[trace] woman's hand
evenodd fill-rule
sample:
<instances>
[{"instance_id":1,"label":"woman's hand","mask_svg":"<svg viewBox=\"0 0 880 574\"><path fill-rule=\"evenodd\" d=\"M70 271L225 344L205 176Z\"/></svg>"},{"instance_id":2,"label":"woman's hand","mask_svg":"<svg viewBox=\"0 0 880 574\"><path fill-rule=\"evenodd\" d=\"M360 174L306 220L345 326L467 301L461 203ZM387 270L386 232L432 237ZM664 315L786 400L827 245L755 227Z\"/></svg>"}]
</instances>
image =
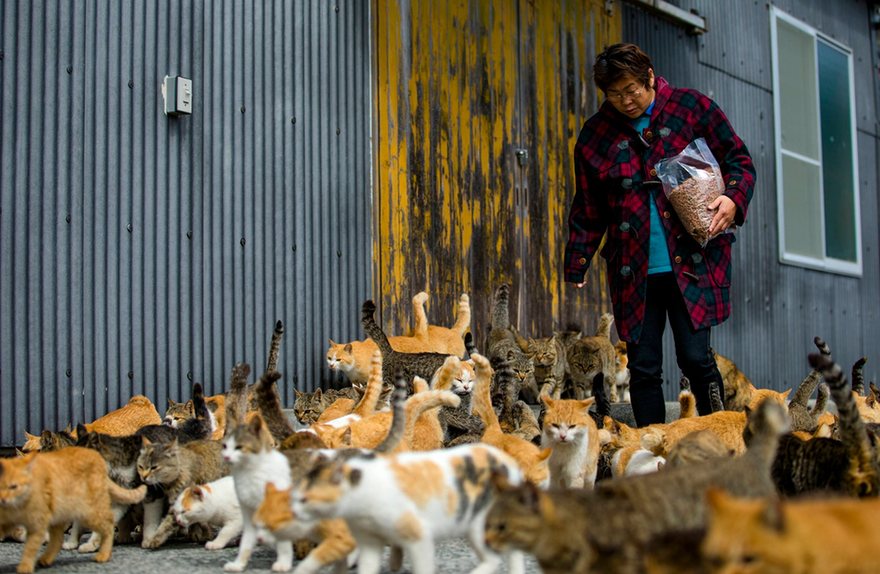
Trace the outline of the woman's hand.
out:
<instances>
[{"instance_id":1,"label":"woman's hand","mask_svg":"<svg viewBox=\"0 0 880 574\"><path fill-rule=\"evenodd\" d=\"M727 196L721 194L713 203L708 206L708 210L717 210L711 222L708 232L711 237L729 228L733 223L737 208L734 202Z\"/></svg>"}]
</instances>

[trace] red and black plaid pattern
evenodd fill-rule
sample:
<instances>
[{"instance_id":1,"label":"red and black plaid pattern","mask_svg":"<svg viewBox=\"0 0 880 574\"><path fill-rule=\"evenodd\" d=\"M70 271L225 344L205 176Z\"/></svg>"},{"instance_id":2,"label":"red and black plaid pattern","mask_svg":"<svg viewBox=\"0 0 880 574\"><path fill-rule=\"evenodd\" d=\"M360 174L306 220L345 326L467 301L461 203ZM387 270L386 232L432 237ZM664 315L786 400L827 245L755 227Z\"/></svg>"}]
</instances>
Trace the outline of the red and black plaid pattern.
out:
<instances>
[{"instance_id":1,"label":"red and black plaid pattern","mask_svg":"<svg viewBox=\"0 0 880 574\"><path fill-rule=\"evenodd\" d=\"M695 139L703 136L720 165L726 188L725 194L737 205L736 224L743 225L754 187L755 171L746 146L734 131L724 113L710 98L692 89L673 89L662 77L656 79L656 96L649 126L639 135L627 119L606 101L597 113L585 122L574 149L576 191L569 214L569 237L565 254L565 281L581 282L604 234L608 235L601 255L606 259L614 315L620 339L633 342L638 341L644 316L649 242L649 203L652 189L660 190L660 184L652 170L659 160L678 154ZM663 193L659 191L654 196L666 233L672 266L695 329L719 324L730 315L731 244L736 238L731 234L722 234L702 249L686 231Z\"/></svg>"}]
</instances>

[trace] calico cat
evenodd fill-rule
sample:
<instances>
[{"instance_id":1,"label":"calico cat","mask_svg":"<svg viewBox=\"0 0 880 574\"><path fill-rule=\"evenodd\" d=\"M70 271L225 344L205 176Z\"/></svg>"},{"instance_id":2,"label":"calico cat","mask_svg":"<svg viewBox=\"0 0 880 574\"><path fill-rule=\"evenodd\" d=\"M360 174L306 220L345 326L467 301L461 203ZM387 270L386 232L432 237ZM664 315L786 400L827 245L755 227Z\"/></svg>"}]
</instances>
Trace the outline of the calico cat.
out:
<instances>
[{"instance_id":1,"label":"calico cat","mask_svg":"<svg viewBox=\"0 0 880 574\"><path fill-rule=\"evenodd\" d=\"M205 548L209 550L223 549L242 532L242 515L235 491L233 476L226 476L207 484L189 486L180 493L171 508L176 523L185 528L195 524L202 524L211 527L219 527L219 531L214 539L205 543Z\"/></svg>"},{"instance_id":2,"label":"calico cat","mask_svg":"<svg viewBox=\"0 0 880 574\"><path fill-rule=\"evenodd\" d=\"M423 453L413 452L387 456L366 455L318 466L294 486L291 498L294 515L305 520L344 518L359 549L358 570L361 574L378 574L384 545L400 546L409 554L413 574L430 574L435 571L434 548L438 540L466 536L480 563L474 572L494 572L501 563L501 556L485 546L483 530L486 515L493 501L494 491L491 481L493 473L504 475L514 484L522 483L523 475L516 461L499 450L487 445L476 444ZM510 568L516 572L524 572L523 556L517 551L510 555Z\"/></svg>"},{"instance_id":3,"label":"calico cat","mask_svg":"<svg viewBox=\"0 0 880 574\"><path fill-rule=\"evenodd\" d=\"M697 532L699 541L706 526L707 513L704 491L713 485L742 496L771 496L775 491L770 475L770 466L775 455L778 436L787 429L787 415L778 403L766 400L752 413L748 424L753 437L749 450L743 456L709 461L644 475L601 481L593 491L578 489L553 489L545 493L527 485L513 486L502 490L487 519L487 541L497 550L514 548L533 553L545 571L636 573L644 571L644 557L664 538L674 534Z\"/></svg>"},{"instance_id":4,"label":"calico cat","mask_svg":"<svg viewBox=\"0 0 880 574\"><path fill-rule=\"evenodd\" d=\"M21 573L33 573L37 553L48 531L49 542L39 561L40 566L50 566L61 549L64 530L71 521L81 522L100 535L101 543L95 558L96 562L106 562L111 556L113 542L114 520L111 503L134 504L142 500L146 491L144 485L134 490L122 488L109 479L104 461L97 452L77 447L68 447L57 451L45 453L30 453L22 457L0 459L0 526L24 526L28 535L17 571Z\"/></svg>"},{"instance_id":5,"label":"calico cat","mask_svg":"<svg viewBox=\"0 0 880 574\"><path fill-rule=\"evenodd\" d=\"M424 303L427 299L427 294L421 293L413 298L414 315L417 321L413 336L399 336L387 338L395 351L408 354L434 352L449 355L462 356L466 350L462 339L470 323L470 310L469 299L466 294L462 295L459 302L458 317L455 325L450 329L428 325L424 310ZM345 344L336 343L331 339L326 358L330 369L342 371L353 384L365 382L369 375L369 368L371 355L378 347L371 334L367 333L369 338L364 341L355 341ZM394 383L389 383L386 387L386 392L390 393Z\"/></svg>"},{"instance_id":6,"label":"calico cat","mask_svg":"<svg viewBox=\"0 0 880 574\"><path fill-rule=\"evenodd\" d=\"M583 337L573 343L567 354L567 358L573 385L572 391L575 399L582 400L587 396L594 376L600 372L604 374L604 380L608 386L608 397L611 402L619 402L615 383L617 371L616 361L617 356L610 339L613 320L613 315L609 313L602 314L595 336Z\"/></svg>"},{"instance_id":7,"label":"calico cat","mask_svg":"<svg viewBox=\"0 0 880 574\"><path fill-rule=\"evenodd\" d=\"M137 460L137 470L141 480L148 486L161 488L167 500L172 503L186 487L210 482L227 474L228 470L220 457L220 444L214 441L198 440L182 443L175 439L170 442L154 442L146 437L142 437L143 445ZM157 526L153 522L153 517L158 514L155 509L148 511L145 505L142 547L153 549L160 547L175 531L174 513L168 512ZM160 499L151 503L161 508L164 502Z\"/></svg>"},{"instance_id":8,"label":"calico cat","mask_svg":"<svg viewBox=\"0 0 880 574\"><path fill-rule=\"evenodd\" d=\"M142 395L136 395L131 398L126 405L107 414L90 423L84 425L88 431L117 436L131 435L144 426L152 424L160 424L162 420L152 402L146 397ZM25 433L27 439L22 449L24 452L39 451L41 447L40 441L38 436Z\"/></svg>"},{"instance_id":9,"label":"calico cat","mask_svg":"<svg viewBox=\"0 0 880 574\"><path fill-rule=\"evenodd\" d=\"M372 300L366 300L362 306L362 325L367 334L375 341L382 354L383 376L383 385L389 388L393 388L395 375L402 376L409 381L416 375L429 381L450 354L430 352L407 353L394 350L385 334L376 322L374 316L376 308Z\"/></svg>"},{"instance_id":10,"label":"calico cat","mask_svg":"<svg viewBox=\"0 0 880 574\"><path fill-rule=\"evenodd\" d=\"M563 488L592 488L595 483L599 454L601 447L598 427L588 412L588 408L596 401L593 397L583 400L563 399L555 400L543 394L541 398L546 407L543 423L541 447L553 449L549 458L550 482L552 486Z\"/></svg>"},{"instance_id":11,"label":"calico cat","mask_svg":"<svg viewBox=\"0 0 880 574\"><path fill-rule=\"evenodd\" d=\"M514 380L518 383L517 396L521 393L526 400L534 401L539 393L534 376L534 364L521 349L511 328L509 316L509 284L502 284L496 289L492 312L492 322L486 345L487 356L493 368L498 369L501 363L506 363L516 375ZM500 402L495 400L496 389L492 388L493 403Z\"/></svg>"},{"instance_id":12,"label":"calico cat","mask_svg":"<svg viewBox=\"0 0 880 574\"><path fill-rule=\"evenodd\" d=\"M494 373L489 360L481 355L474 353L471 357L475 364L476 374L476 385L474 389L473 406L475 414L483 421L484 429L480 441L499 449L516 460L522 469L526 479L544 488L549 484L550 474L547 460L552 452L550 448L542 450L537 446L521 437L505 434L502 430L497 416L492 406L490 395L490 387ZM514 376L511 369L506 368L502 363L502 369L497 372L498 379L510 378Z\"/></svg>"},{"instance_id":13,"label":"calico cat","mask_svg":"<svg viewBox=\"0 0 880 574\"><path fill-rule=\"evenodd\" d=\"M780 439L779 452L773 465L773 478L781 495L793 496L811 492L828 490L845 493L850 496L876 496L880 491L880 468L864 423L861 418L852 392L846 388L846 379L839 365L834 363L830 353L809 355L811 367L820 372L828 385L839 414L838 431L840 440L819 437L805 442L793 435L785 435Z\"/></svg>"},{"instance_id":14,"label":"calico cat","mask_svg":"<svg viewBox=\"0 0 880 574\"><path fill-rule=\"evenodd\" d=\"M266 528L278 539L295 541L307 538L319 544L294 570L294 574L315 574L325 565L334 564L335 572L342 574L348 571L346 557L356 549L356 543L343 519L331 519L314 522L306 522L295 516L291 508L291 488L283 489L276 488L271 482L266 485L265 497L254 515L254 523L260 528Z\"/></svg>"},{"instance_id":15,"label":"calico cat","mask_svg":"<svg viewBox=\"0 0 880 574\"><path fill-rule=\"evenodd\" d=\"M839 499L805 499L780 502L774 499L745 499L731 496L720 489L711 489L706 493L710 511L709 528L700 550L707 561L728 572L778 572L806 574L867 573L877 571L877 559L871 550L880 544L880 532L876 527L876 518L880 509L880 501L876 498L865 500Z\"/></svg>"}]
</instances>

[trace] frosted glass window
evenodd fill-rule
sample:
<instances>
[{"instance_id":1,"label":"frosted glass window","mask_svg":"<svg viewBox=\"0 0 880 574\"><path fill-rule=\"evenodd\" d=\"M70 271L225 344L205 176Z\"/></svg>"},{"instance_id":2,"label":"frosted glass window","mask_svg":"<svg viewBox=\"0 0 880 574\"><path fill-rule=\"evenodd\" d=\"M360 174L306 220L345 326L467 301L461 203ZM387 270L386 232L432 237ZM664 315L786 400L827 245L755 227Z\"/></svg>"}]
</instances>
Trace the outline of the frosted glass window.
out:
<instances>
[{"instance_id":1,"label":"frosted glass window","mask_svg":"<svg viewBox=\"0 0 880 574\"><path fill-rule=\"evenodd\" d=\"M855 104L852 73L852 51L772 6L773 79L777 158L777 194L779 209L779 238L780 260L785 263L856 276L862 275L860 215L855 124Z\"/></svg>"}]
</instances>

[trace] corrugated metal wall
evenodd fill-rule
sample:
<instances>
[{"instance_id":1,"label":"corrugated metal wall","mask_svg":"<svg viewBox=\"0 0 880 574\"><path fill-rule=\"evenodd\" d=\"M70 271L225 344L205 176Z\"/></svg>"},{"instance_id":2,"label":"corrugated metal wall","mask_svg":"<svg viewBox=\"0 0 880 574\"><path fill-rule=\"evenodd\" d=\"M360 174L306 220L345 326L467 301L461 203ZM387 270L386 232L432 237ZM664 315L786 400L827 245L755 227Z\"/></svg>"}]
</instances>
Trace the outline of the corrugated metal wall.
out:
<instances>
[{"instance_id":1,"label":"corrugated metal wall","mask_svg":"<svg viewBox=\"0 0 880 574\"><path fill-rule=\"evenodd\" d=\"M232 364L246 360L262 370L274 321L282 318L287 328L281 355L284 401L292 403L293 387L314 388L326 374L323 356L328 336L350 339L360 335L357 307L371 289L371 18L369 2L204 0L66 1L0 2L1 76L0 154L0 445L20 444L24 432L90 420L143 392L163 410L166 399L188 397L192 381L204 382L209 393L224 391ZM169 119L162 112L161 79L167 74L193 78L193 116Z\"/></svg>"},{"instance_id":2,"label":"corrugated metal wall","mask_svg":"<svg viewBox=\"0 0 880 574\"><path fill-rule=\"evenodd\" d=\"M708 20L708 33L689 37L681 28L624 3L623 40L638 43L652 56L656 71L674 85L694 87L714 98L727 113L735 128L749 147L756 164L758 179L746 226L739 231L734 250L733 315L726 323L712 331L714 348L734 360L756 385L782 390L797 384L808 370L805 354L815 351L811 340L816 334L826 339L839 362L849 366L860 356L867 355L866 377L876 381L880 368L877 342L880 338L880 261L878 255L877 93L874 52L866 2L827 2L823 0L779 0L773 4L852 49L854 55L864 276L859 279L779 264L778 256L776 183L769 3L750 0L682 0L674 3L685 10L694 9ZM673 382L679 378L670 334L665 342L666 379ZM677 385L667 384L666 397L673 399Z\"/></svg>"},{"instance_id":3,"label":"corrugated metal wall","mask_svg":"<svg viewBox=\"0 0 880 574\"><path fill-rule=\"evenodd\" d=\"M574 320L592 330L599 313L610 307L601 264L591 271L588 288L578 292L561 281L561 265L567 233L566 215L574 192L571 151L583 121L597 109L597 95L590 78L590 65L601 46L620 40L620 11L607 12L607 2L575 0L536 3L525 0L459 0L448 2L409 0L379 0L377 11L377 101L378 167L376 187L376 291L383 295L384 321L394 331L403 331L410 323L409 298L423 288L431 294L429 316L433 323L450 325L460 292L470 292L473 311L472 327L480 347L486 332L493 291L501 281L513 283L512 319L527 335L544 336ZM529 159L521 164L516 152L527 151Z\"/></svg>"}]
</instances>

